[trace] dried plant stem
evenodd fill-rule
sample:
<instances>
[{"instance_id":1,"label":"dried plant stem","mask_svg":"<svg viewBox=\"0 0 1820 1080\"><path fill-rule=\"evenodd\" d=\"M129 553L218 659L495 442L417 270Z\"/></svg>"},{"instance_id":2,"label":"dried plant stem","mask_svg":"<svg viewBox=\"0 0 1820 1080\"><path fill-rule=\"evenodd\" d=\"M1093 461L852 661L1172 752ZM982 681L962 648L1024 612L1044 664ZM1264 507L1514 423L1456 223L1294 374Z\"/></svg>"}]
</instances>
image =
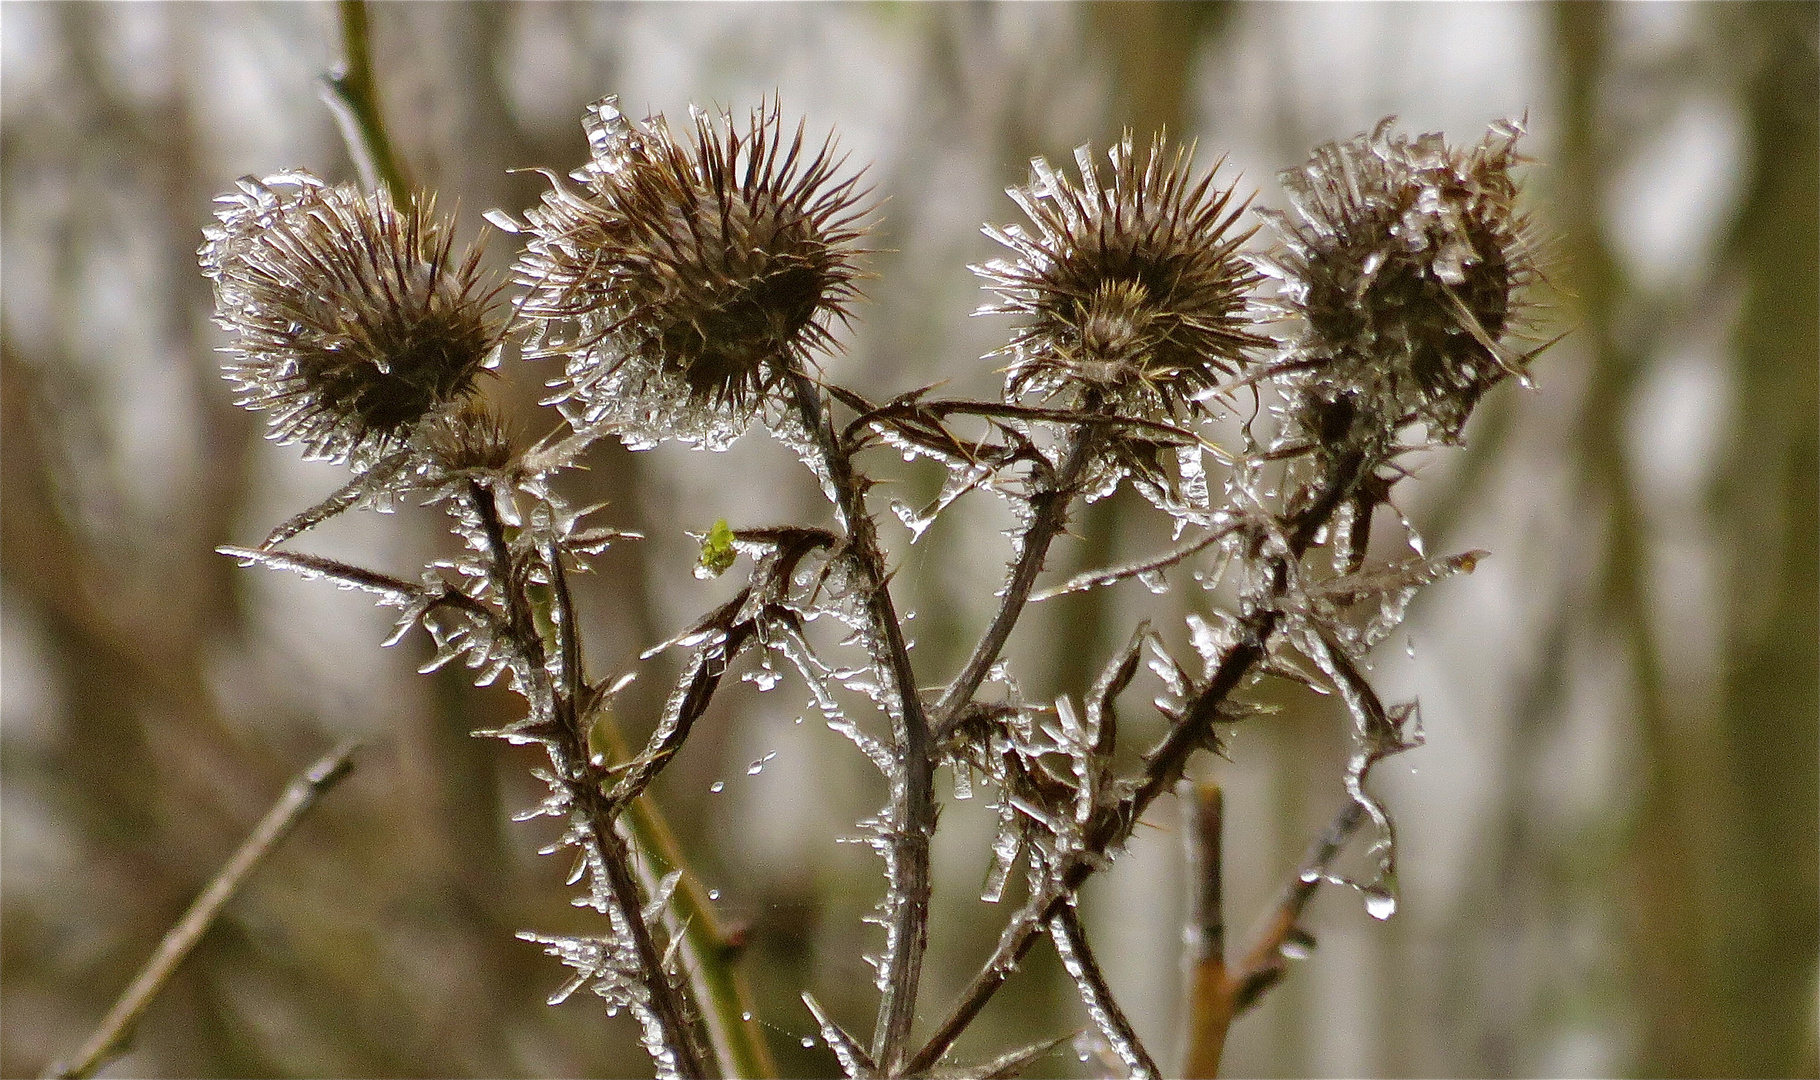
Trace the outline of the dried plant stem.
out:
<instances>
[{"instance_id":1,"label":"dried plant stem","mask_svg":"<svg viewBox=\"0 0 1820 1080\"><path fill-rule=\"evenodd\" d=\"M158 948L87 1041L70 1061L53 1063L44 1075L55 1077L87 1077L123 1051L143 1013L260 862L271 853L312 806L350 771L357 742L343 742L294 779L245 841L162 940Z\"/></svg>"},{"instance_id":2,"label":"dried plant stem","mask_svg":"<svg viewBox=\"0 0 1820 1080\"><path fill-rule=\"evenodd\" d=\"M1184 829L1191 916L1187 935L1187 1020L1182 1063L1178 1074L1188 1080L1211 1080L1216 1077L1232 1015L1231 982L1225 963L1223 903L1223 791L1213 783L1191 785L1183 781Z\"/></svg>"},{"instance_id":3,"label":"dried plant stem","mask_svg":"<svg viewBox=\"0 0 1820 1080\"><path fill-rule=\"evenodd\" d=\"M1064 904L1049 923L1050 936L1090 1015L1132 1078L1154 1078L1162 1075L1112 994L1091 948L1075 904Z\"/></svg>"},{"instance_id":4,"label":"dried plant stem","mask_svg":"<svg viewBox=\"0 0 1820 1080\"><path fill-rule=\"evenodd\" d=\"M557 680L549 675L543 638L537 632L532 603L523 590L525 576L517 572L492 490L477 481L468 482L467 502L481 523L489 554L488 575L505 608L505 624L525 672L525 692L554 720L554 741L548 744L556 776L564 783L575 811L586 821L589 852L607 883L610 897L636 956L647 999L641 1004L661 1030L675 1076L707 1076L689 1021L694 1009L684 999L686 993L672 983L643 912L643 903L630 851L616 827L617 805L601 790L600 777L590 768L588 734L577 711L585 683L580 665L580 648L561 559L553 547L543 552L556 604L554 627L560 661ZM659 1061L660 1076L671 1072Z\"/></svg>"},{"instance_id":5,"label":"dried plant stem","mask_svg":"<svg viewBox=\"0 0 1820 1080\"><path fill-rule=\"evenodd\" d=\"M889 776L890 798L886 860L889 879L885 906L886 948L881 979L882 989L872 1057L887 1073L896 1074L910 1032L927 938L928 907L931 893L930 844L935 830L937 809L933 791L934 745L898 617L888 590L889 574L874 522L864 505L865 490L835 432L826 399L810 376L795 370L791 375L797 413L816 449L846 539L841 554L857 573L868 625L865 640L879 677L891 680L899 706L892 718L893 775Z\"/></svg>"},{"instance_id":6,"label":"dried plant stem","mask_svg":"<svg viewBox=\"0 0 1820 1080\"><path fill-rule=\"evenodd\" d=\"M1236 625L1235 637L1202 687L1186 704L1181 718L1147 756L1144 774L1137 787L1119 803L1099 813L1088 828L1086 852L1074 859L1018 912L1003 931L997 945L936 1032L909 1061L904 1071L914 1073L932 1069L1008 978L1060 908L1103 863L1103 856L1124 844L1152 802L1179 782L1191 754L1205 744L1222 707L1240 684L1268 654L1268 642L1281 620L1281 604L1289 589L1291 561L1300 560L1324 521L1332 515L1364 465L1361 460L1349 459L1336 464L1303 509L1287 525L1289 553L1271 558L1266 565L1269 590Z\"/></svg>"},{"instance_id":7,"label":"dried plant stem","mask_svg":"<svg viewBox=\"0 0 1820 1080\"><path fill-rule=\"evenodd\" d=\"M1049 482L1031 498L1031 519L1019 542L1019 550L997 612L960 673L944 694L934 711L938 733L945 733L965 708L998 658L1030 598L1035 581L1043 568L1050 545L1066 526L1070 507L1080 479L1098 444L1091 431L1083 427L1072 432L1060 457L1062 462Z\"/></svg>"}]
</instances>

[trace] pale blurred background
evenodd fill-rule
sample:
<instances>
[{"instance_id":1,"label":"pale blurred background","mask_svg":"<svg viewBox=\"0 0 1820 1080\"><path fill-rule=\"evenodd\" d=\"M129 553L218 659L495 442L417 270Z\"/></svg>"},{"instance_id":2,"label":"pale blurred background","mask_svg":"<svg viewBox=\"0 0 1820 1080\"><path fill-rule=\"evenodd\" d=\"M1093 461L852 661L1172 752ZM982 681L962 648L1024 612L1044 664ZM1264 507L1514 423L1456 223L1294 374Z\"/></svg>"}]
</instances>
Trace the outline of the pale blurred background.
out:
<instances>
[{"instance_id":1,"label":"pale blurred background","mask_svg":"<svg viewBox=\"0 0 1820 1080\"><path fill-rule=\"evenodd\" d=\"M1549 242L1551 327L1574 332L1537 364L1538 390L1500 389L1469 429L1470 448L1429 458L1400 499L1434 550L1490 549L1477 574L1433 587L1376 668L1388 692L1421 696L1429 746L1384 766L1378 783L1403 828L1403 912L1385 925L1332 889L1310 911L1320 947L1231 1036L1225 1073L1236 1076L1814 1076L1816 1066L1816 672L1817 170L1816 8L1807 4L904 4L378 4L372 26L384 103L410 167L478 234L484 209L532 206L543 181L507 169L579 163L583 105L616 92L631 113L753 103L772 91L817 134L832 126L885 198L863 320L830 375L876 397L949 378L948 393L991 393L1002 322L967 317L982 297L966 265L995 255L979 224L1010 221L1028 158L1167 124L1277 204L1276 170L1396 113L1406 129L1473 141L1493 119L1528 116L1532 208ZM359 596L237 567L213 547L247 542L340 483L341 472L261 441L262 423L232 406L194 253L213 198L241 175L303 165L339 181L354 172L313 82L339 55L332 5L9 3L0 9L3 214L3 726L0 730L0 1072L27 1076L74 1047L293 772L345 734L371 740L357 771L265 866L145 1019L135 1048L109 1076L649 1075L629 1018L606 1019L590 997L544 1006L565 973L514 930L587 932L541 828L508 821L537 799L528 754L465 734L519 708L505 692L412 673L428 652L420 634L382 653L387 620ZM836 840L881 802L877 776L785 689L728 691L658 789L696 866L751 937L746 959L786 1075L836 1075L796 995L809 988L851 1029L870 1031L873 929L858 922L883 885L875 857ZM594 672L614 671L724 595L729 582L696 582L687 530L822 518L817 495L787 455L750 437L725 456L601 447L574 490L613 503L604 519L652 538L614 551L584 595ZM1237 732L1231 760L1201 763L1228 791L1227 918L1240 937L1341 798L1342 716L1288 694L1285 713ZM1174 1055L1182 888L1174 805L1165 799L1135 845L1083 900L1114 988L1156 1054ZM914 547L888 523L924 680L948 678L983 621L1004 558L1002 510L975 495ZM980 798L946 809L923 1020L931 1024L976 965L1006 913L976 900L991 826ZM1017 657L1034 692L1077 691L1154 597L1135 586L1045 606ZM1046 944L962 1044L983 1054L1087 1023ZM428 512L337 521L300 545L408 575L447 541ZM1153 550L1164 534L1122 497L1095 507L1050 562L1060 572ZM530 425L543 371L518 364L490 390ZM883 454L874 465L926 497L936 477ZM625 714L646 717L663 691L661 670L637 683ZM1063 1049L1031 1072L1075 1076L1092 1069ZM1186 597L1164 601L1159 619L1178 629Z\"/></svg>"}]
</instances>

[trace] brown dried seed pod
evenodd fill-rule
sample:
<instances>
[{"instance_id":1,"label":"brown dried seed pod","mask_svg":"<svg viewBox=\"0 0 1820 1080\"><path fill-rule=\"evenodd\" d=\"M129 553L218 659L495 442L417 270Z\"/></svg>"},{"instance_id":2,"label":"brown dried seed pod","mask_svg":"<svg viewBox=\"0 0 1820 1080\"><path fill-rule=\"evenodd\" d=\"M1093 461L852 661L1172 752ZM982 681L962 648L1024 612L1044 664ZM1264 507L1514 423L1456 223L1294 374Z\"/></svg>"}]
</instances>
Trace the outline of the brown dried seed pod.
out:
<instances>
[{"instance_id":1,"label":"brown dried seed pod","mask_svg":"<svg viewBox=\"0 0 1820 1080\"><path fill-rule=\"evenodd\" d=\"M470 399L458 410L438 417L425 428L422 438L425 454L444 469L454 472L473 470L497 472L506 469L517 455L516 435L504 418L480 401Z\"/></svg>"},{"instance_id":2,"label":"brown dried seed pod","mask_svg":"<svg viewBox=\"0 0 1820 1080\"><path fill-rule=\"evenodd\" d=\"M364 196L351 186L331 186L305 171L239 181L238 191L219 197L218 225L206 228L199 261L215 288L216 322L234 335L224 373L242 389L241 405L271 411L270 436L281 443L302 442L309 456L360 463L402 442L425 415L470 395L504 330L490 309L498 289L486 289L478 272L479 248L470 248L458 262L451 258L452 238L427 196L400 210L386 191Z\"/></svg>"},{"instance_id":3,"label":"brown dried seed pod","mask_svg":"<svg viewBox=\"0 0 1820 1080\"><path fill-rule=\"evenodd\" d=\"M1490 386L1519 370L1526 358L1500 343L1525 320L1521 290L1538 279L1527 219L1516 207L1518 185L1510 169L1524 160L1514 149L1523 127L1515 122L1496 123L1476 146L1450 149L1438 133L1411 139L1390 133L1394 118L1385 118L1370 135L1321 146L1304 165L1281 174L1294 208L1290 215L1259 211L1273 223L1284 250L1258 264L1284 282L1278 305L1300 321L1288 363L1307 403L1303 425L1331 429L1333 420L1315 404L1355 398L1361 415L1381 429L1385 419L1424 418L1440 438L1455 439L1474 405Z\"/></svg>"},{"instance_id":4,"label":"brown dried seed pod","mask_svg":"<svg viewBox=\"0 0 1820 1080\"><path fill-rule=\"evenodd\" d=\"M661 116L639 124L627 120L610 96L591 107L584 123L592 148L592 160L573 175L585 188L575 193L552 177L552 189L527 216L531 238L514 271L529 291L519 310L535 334L529 355L564 358L571 419L585 426L605 420L648 426L659 434L699 435L744 424L786 372L803 368L812 352L832 346L831 323L848 320L860 277L856 243L865 231L857 175L840 180L832 136L809 154L800 124L792 137L784 131L776 105L761 103L741 130L728 112L716 119L696 110L692 140L676 139Z\"/></svg>"},{"instance_id":5,"label":"brown dried seed pod","mask_svg":"<svg viewBox=\"0 0 1820 1080\"><path fill-rule=\"evenodd\" d=\"M1192 149L1171 145L1164 134L1156 135L1146 159L1139 160L1129 129L1110 153L1111 175L1103 182L1088 145L1077 148L1078 185L1036 157L1030 183L1007 191L1027 214L1035 234L1018 225L985 228L986 234L1012 250L1017 257L974 267L1000 299L981 310L1025 319L1002 354L1011 356L1007 395L1077 391L1112 407L1169 413L1196 410L1206 395L1237 370L1247 351L1269 344L1248 330L1247 297L1259 277L1237 252L1252 231L1234 228L1245 205L1233 205L1234 189L1213 186L1216 167L1196 179L1192 169Z\"/></svg>"}]
</instances>

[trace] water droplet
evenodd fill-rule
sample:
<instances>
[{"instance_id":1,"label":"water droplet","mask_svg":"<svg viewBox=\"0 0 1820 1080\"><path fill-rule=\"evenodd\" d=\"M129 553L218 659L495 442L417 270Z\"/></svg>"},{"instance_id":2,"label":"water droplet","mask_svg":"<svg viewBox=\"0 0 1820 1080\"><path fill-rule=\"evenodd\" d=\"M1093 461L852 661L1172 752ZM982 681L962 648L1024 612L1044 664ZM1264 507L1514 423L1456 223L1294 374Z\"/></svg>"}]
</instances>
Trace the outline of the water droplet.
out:
<instances>
[{"instance_id":1,"label":"water droplet","mask_svg":"<svg viewBox=\"0 0 1820 1080\"><path fill-rule=\"evenodd\" d=\"M742 1021L749 1022L754 1018L750 1012L742 1012L741 1017Z\"/></svg>"},{"instance_id":2,"label":"water droplet","mask_svg":"<svg viewBox=\"0 0 1820 1080\"><path fill-rule=\"evenodd\" d=\"M1406 638L1406 653L1412 660L1416 655L1413 637Z\"/></svg>"},{"instance_id":3,"label":"water droplet","mask_svg":"<svg viewBox=\"0 0 1820 1080\"><path fill-rule=\"evenodd\" d=\"M708 889L707 896L710 901L718 901L721 896L720 890L716 889ZM750 1014L744 1014L745 1019L750 1019Z\"/></svg>"},{"instance_id":4,"label":"water droplet","mask_svg":"<svg viewBox=\"0 0 1820 1080\"><path fill-rule=\"evenodd\" d=\"M774 750L764 755L763 757L753 762L748 766L747 775L756 775L761 772L766 764L777 756L778 751Z\"/></svg>"},{"instance_id":5,"label":"water droplet","mask_svg":"<svg viewBox=\"0 0 1820 1080\"><path fill-rule=\"evenodd\" d=\"M1395 914L1398 902L1395 896L1388 890L1380 886L1369 886L1362 890L1364 896L1367 913L1373 918L1382 921L1387 920Z\"/></svg>"},{"instance_id":6,"label":"water droplet","mask_svg":"<svg viewBox=\"0 0 1820 1080\"><path fill-rule=\"evenodd\" d=\"M1280 955L1289 960L1300 960L1308 958L1315 948L1316 941L1312 934L1298 927L1294 927L1285 936L1278 948Z\"/></svg>"},{"instance_id":7,"label":"water droplet","mask_svg":"<svg viewBox=\"0 0 1820 1080\"><path fill-rule=\"evenodd\" d=\"M716 781L711 784L709 789L711 793L719 793L723 791L725 787L725 783L722 781Z\"/></svg>"},{"instance_id":8,"label":"water droplet","mask_svg":"<svg viewBox=\"0 0 1820 1080\"><path fill-rule=\"evenodd\" d=\"M800 1045L806 1049L815 1047L815 1039L810 1036L805 1036L800 1039Z\"/></svg>"}]
</instances>

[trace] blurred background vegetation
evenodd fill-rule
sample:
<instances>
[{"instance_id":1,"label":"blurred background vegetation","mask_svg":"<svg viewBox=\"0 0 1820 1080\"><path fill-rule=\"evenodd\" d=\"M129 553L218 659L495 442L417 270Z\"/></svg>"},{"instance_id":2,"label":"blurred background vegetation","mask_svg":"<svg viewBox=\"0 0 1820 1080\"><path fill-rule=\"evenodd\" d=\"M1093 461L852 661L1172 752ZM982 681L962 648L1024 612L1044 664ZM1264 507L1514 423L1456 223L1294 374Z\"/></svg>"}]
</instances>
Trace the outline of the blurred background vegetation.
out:
<instances>
[{"instance_id":1,"label":"blurred background vegetation","mask_svg":"<svg viewBox=\"0 0 1820 1080\"><path fill-rule=\"evenodd\" d=\"M478 234L484 209L532 206L543 182L510 168L578 164L582 105L615 92L632 112L749 105L772 90L816 132L835 126L886 202L864 317L830 375L876 397L948 378L955 393L991 393L1002 324L966 318L980 298L966 265L994 255L978 225L1015 216L1001 188L1024 180L1027 158L1168 125L1276 204L1275 171L1386 116L1470 142L1496 117L1528 115L1533 212L1550 238L1551 331L1574 331L1538 363L1539 389L1494 394L1460 450L1425 463L1404 507L1435 550L1491 549L1478 573L1429 592L1378 672L1392 692L1421 694L1430 744L1381 771L1404 834L1404 911L1381 926L1338 891L1311 909L1320 947L1231 1036L1228 1075L1816 1075L1817 919L1816 458L1820 206L1815 8L1811 4L685 5L423 3L374 8L374 44L385 107L412 169ZM301 164L338 180L354 173L313 82L338 56L331 5L8 3L1 11L0 180L4 185L0 579L4 720L0 730L0 1073L28 1076L75 1046L292 773L341 736L371 740L358 768L258 875L150 1013L116 1075L634 1075L649 1071L630 1025L584 998L545 1007L564 972L513 931L585 929L537 828L508 821L537 798L525 754L466 736L519 707L506 693L413 674L425 642L378 650L387 620L358 596L237 567L211 549L248 541L338 484L338 471L267 444L218 376L208 291L193 258L213 197L239 176ZM786 1075L835 1075L795 995L807 987L854 1029L870 1028L872 930L858 922L883 885L873 856L835 840L880 802L867 766L784 693L726 695L659 788L688 852L749 940L746 959ZM650 542L615 548L584 596L594 671L615 670L721 595L689 575L692 529L822 517L816 494L785 454L747 438L724 460L671 447L636 455L601 445L581 486ZM1340 801L1342 717L1294 698L1203 769L1228 789L1228 919L1245 928ZM1143 836L1082 902L1115 988L1158 1054L1171 1053L1182 904L1175 808L1161 805ZM921 667L933 679L957 667L1003 566L999 512L981 501L910 547L892 530ZM989 945L1002 914L976 900L991 825L977 799L945 811L924 1013L936 1014ZM1019 657L1044 694L1079 688L1100 661L1062 639L1121 638L1148 593L1051 601ZM1040 947L962 1049L1068 1034L1085 1023L1053 957ZM429 513L337 521L308 547L406 573L447 544ZM1117 497L1095 506L1050 564L1061 571L1150 550L1159 538ZM524 365L488 389L535 430L539 372ZM664 682L645 677L624 712L636 729ZM1035 1073L1088 1071L1064 1048ZM910 469L905 491L931 492L936 476Z\"/></svg>"}]
</instances>

